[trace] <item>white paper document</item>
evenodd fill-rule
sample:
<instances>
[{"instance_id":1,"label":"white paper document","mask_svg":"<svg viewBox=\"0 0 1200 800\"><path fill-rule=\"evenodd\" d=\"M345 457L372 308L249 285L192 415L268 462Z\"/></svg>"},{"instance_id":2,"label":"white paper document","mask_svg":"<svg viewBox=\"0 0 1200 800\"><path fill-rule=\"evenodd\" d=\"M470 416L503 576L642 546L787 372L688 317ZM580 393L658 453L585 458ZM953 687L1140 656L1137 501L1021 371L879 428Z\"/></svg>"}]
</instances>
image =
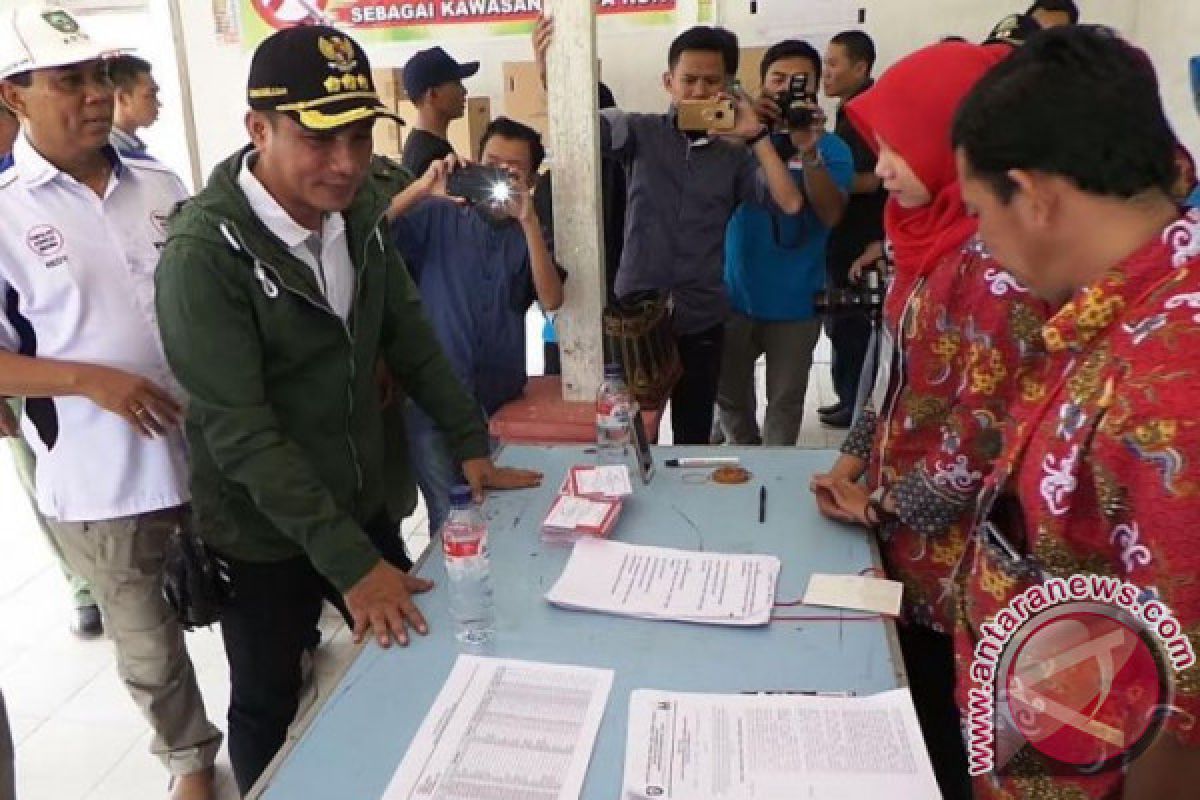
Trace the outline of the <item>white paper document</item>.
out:
<instances>
[{"instance_id":1,"label":"white paper document","mask_svg":"<svg viewBox=\"0 0 1200 800\"><path fill-rule=\"evenodd\" d=\"M900 610L903 586L900 582L864 576L848 575L837 575L814 573L811 577L802 602L806 605L814 605L872 612L896 617Z\"/></svg>"},{"instance_id":2,"label":"white paper document","mask_svg":"<svg viewBox=\"0 0 1200 800\"><path fill-rule=\"evenodd\" d=\"M577 493L581 495L600 495L608 497L622 497L632 494L633 490L628 467L624 465L607 465L585 470L576 470L575 479Z\"/></svg>"},{"instance_id":3,"label":"white paper document","mask_svg":"<svg viewBox=\"0 0 1200 800\"><path fill-rule=\"evenodd\" d=\"M791 695L764 696L697 694L636 690L630 697L623 800L878 800L927 800L940 796L908 689L899 689L865 697L834 698Z\"/></svg>"},{"instance_id":4,"label":"white paper document","mask_svg":"<svg viewBox=\"0 0 1200 800\"><path fill-rule=\"evenodd\" d=\"M563 573L545 597L549 602L565 607L647 618L730 625L761 625L769 623L781 561L773 556L697 552L626 544L607 540L583 539L576 543Z\"/></svg>"},{"instance_id":5,"label":"white paper document","mask_svg":"<svg viewBox=\"0 0 1200 800\"><path fill-rule=\"evenodd\" d=\"M531 800L578 800L613 679L612 670L460 655L381 800L477 800L481 798L519 797Z\"/></svg>"}]
</instances>

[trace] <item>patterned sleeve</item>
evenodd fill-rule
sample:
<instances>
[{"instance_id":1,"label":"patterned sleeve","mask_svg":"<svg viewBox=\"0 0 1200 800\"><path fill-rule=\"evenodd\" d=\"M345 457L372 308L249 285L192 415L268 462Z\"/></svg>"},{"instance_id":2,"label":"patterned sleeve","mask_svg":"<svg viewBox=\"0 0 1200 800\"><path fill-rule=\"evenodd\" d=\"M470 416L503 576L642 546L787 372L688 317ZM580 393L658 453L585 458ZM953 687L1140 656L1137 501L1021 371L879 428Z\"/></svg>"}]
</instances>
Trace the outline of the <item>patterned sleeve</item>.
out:
<instances>
[{"instance_id":1,"label":"patterned sleeve","mask_svg":"<svg viewBox=\"0 0 1200 800\"><path fill-rule=\"evenodd\" d=\"M938 485L922 465L900 478L891 488L898 516L904 524L921 534L929 536L937 536L947 531L962 515L968 508L970 496Z\"/></svg>"},{"instance_id":2,"label":"patterned sleeve","mask_svg":"<svg viewBox=\"0 0 1200 800\"><path fill-rule=\"evenodd\" d=\"M877 413L869 409L863 409L850 430L839 451L867 462L870 458L878 421Z\"/></svg>"},{"instance_id":3,"label":"patterned sleeve","mask_svg":"<svg viewBox=\"0 0 1200 800\"><path fill-rule=\"evenodd\" d=\"M1045 317L1042 306L993 261L977 253L969 253L962 293L955 301L971 311L959 322L961 340L952 363L952 373L960 383L942 425L940 442L918 462L916 467L897 481L894 492L902 521L924 534L937 536L947 531L971 505L1002 448L1009 407L1017 398L1022 362L1037 338Z\"/></svg>"},{"instance_id":4,"label":"patterned sleeve","mask_svg":"<svg viewBox=\"0 0 1200 800\"><path fill-rule=\"evenodd\" d=\"M1171 347L1163 339L1145 341L1143 349L1159 349L1146 374L1125 376L1120 380L1113 402L1099 428L1090 453L1090 466L1098 500L1109 528L1097 532L1097 537L1111 546L1111 558L1117 575L1143 590L1142 606L1156 598L1178 622L1178 629L1160 625L1156 633L1174 672L1176 713L1167 723L1185 744L1200 748L1200 615L1200 552L1195 531L1200 517L1200 423L1195 422L1195 408L1200 399L1196 374L1200 366L1200 329L1190 320L1174 328L1178 336ZM1190 643L1191 663L1178 659Z\"/></svg>"}]
</instances>

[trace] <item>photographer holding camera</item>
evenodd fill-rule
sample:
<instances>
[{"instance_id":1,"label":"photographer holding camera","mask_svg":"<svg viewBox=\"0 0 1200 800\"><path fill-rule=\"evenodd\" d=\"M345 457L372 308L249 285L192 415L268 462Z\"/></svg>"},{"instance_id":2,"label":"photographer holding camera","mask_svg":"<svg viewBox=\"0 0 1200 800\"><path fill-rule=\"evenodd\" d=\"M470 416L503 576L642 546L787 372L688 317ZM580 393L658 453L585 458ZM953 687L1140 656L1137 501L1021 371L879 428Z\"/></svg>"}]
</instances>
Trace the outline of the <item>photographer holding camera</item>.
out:
<instances>
[{"instance_id":1,"label":"photographer holding camera","mask_svg":"<svg viewBox=\"0 0 1200 800\"><path fill-rule=\"evenodd\" d=\"M535 300L545 312L560 308L563 297L563 273L555 267L531 193L546 151L536 130L503 116L492 121L481 138L481 165L458 166L454 155L433 163L426 173L393 199L389 212L392 238L417 286L434 331L459 381L488 415L521 394L527 381L525 358L525 315ZM412 464L427 507L431 532L438 530L449 511L449 493L454 484L462 482L451 446L433 418L410 400L405 410L406 429L414 456Z\"/></svg>"},{"instance_id":2,"label":"photographer holding camera","mask_svg":"<svg viewBox=\"0 0 1200 800\"><path fill-rule=\"evenodd\" d=\"M614 290L620 299L657 294L672 305L672 326L684 372L671 393L672 426L675 444L708 444L710 434L729 302L723 281L725 229L737 206L744 202L771 204L784 214L797 214L805 207L803 195L769 137L770 130L749 98L728 95L731 33L699 25L681 33L671 44L662 84L673 102L666 113L648 114L609 109L600 112L601 152L620 161L627 177L628 202L624 248ZM552 20L542 18L534 35L534 46L544 52L552 39ZM707 129L697 126L707 120Z\"/></svg>"},{"instance_id":3,"label":"photographer holding camera","mask_svg":"<svg viewBox=\"0 0 1200 800\"><path fill-rule=\"evenodd\" d=\"M831 229L843 216L854 173L851 151L841 139L825 130L826 118L816 102L815 90L820 81L821 57L806 41L787 40L768 48L761 65L763 92L758 104L761 115L772 122L772 143L787 160L792 176L806 198L800 215L782 215L757 202L742 203L727 228L725 282L734 311L726 325L718 397L721 424L726 440L733 444L794 445L798 438L814 348L820 333L820 319L814 315L813 294L825 285L826 246ZM766 353L767 406L764 427L760 435L755 412L754 369L759 355Z\"/></svg>"}]
</instances>

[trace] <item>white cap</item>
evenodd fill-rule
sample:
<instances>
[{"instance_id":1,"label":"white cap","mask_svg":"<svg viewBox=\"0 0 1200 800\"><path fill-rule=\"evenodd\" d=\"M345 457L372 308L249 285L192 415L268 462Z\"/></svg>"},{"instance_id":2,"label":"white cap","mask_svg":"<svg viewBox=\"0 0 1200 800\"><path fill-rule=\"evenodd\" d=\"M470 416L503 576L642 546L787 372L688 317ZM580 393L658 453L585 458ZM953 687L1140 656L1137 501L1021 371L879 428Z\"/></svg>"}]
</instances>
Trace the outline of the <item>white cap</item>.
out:
<instances>
[{"instance_id":1,"label":"white cap","mask_svg":"<svg viewBox=\"0 0 1200 800\"><path fill-rule=\"evenodd\" d=\"M86 62L119 54L122 50L98 43L82 28L71 13L55 4L47 2L26 2L19 0L16 6L0 10L0 79L31 70L59 67Z\"/></svg>"}]
</instances>

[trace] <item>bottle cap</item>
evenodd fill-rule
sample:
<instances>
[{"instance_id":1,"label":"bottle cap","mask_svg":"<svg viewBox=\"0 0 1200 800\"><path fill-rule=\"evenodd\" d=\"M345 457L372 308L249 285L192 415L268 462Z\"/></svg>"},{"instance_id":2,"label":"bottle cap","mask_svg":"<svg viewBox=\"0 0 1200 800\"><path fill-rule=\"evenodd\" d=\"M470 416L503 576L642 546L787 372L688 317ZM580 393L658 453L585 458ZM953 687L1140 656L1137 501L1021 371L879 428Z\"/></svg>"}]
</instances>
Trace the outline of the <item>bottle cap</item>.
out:
<instances>
[{"instance_id":1,"label":"bottle cap","mask_svg":"<svg viewBox=\"0 0 1200 800\"><path fill-rule=\"evenodd\" d=\"M449 494L449 498L451 506L457 508L469 507L473 501L472 491L470 487L466 485L457 485L452 487Z\"/></svg>"}]
</instances>

